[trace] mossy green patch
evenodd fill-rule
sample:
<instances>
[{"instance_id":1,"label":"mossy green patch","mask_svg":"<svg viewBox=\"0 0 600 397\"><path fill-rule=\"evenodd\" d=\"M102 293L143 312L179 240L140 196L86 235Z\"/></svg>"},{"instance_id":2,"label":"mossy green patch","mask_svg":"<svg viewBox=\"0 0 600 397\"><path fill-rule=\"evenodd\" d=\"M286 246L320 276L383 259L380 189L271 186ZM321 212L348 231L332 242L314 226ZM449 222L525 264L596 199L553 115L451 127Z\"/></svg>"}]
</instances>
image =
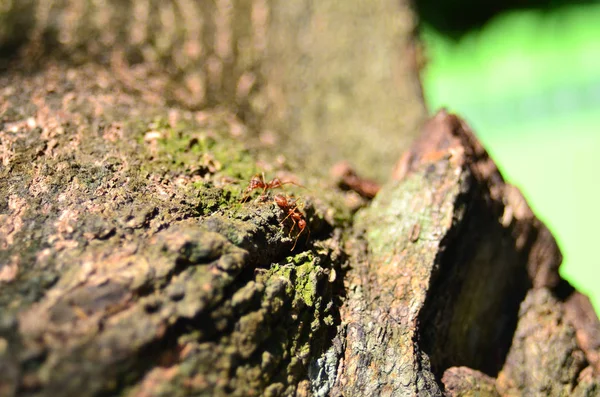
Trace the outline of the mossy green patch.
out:
<instances>
[{"instance_id":1,"label":"mossy green patch","mask_svg":"<svg viewBox=\"0 0 600 397\"><path fill-rule=\"evenodd\" d=\"M201 212L205 215L209 214L218 210L234 209L240 207L237 197L239 196L231 191L233 190L213 187L208 184L198 183L193 186L201 192L199 205ZM235 208L231 208L233 204Z\"/></svg>"},{"instance_id":2,"label":"mossy green patch","mask_svg":"<svg viewBox=\"0 0 600 397\"><path fill-rule=\"evenodd\" d=\"M308 263L312 263L314 259L314 254L310 251L305 251L293 256L291 256L287 258L287 260L296 265L302 265Z\"/></svg>"},{"instance_id":3,"label":"mossy green patch","mask_svg":"<svg viewBox=\"0 0 600 397\"><path fill-rule=\"evenodd\" d=\"M284 265L274 264L265 276L265 279L270 279L273 277L278 277L284 279L286 282L286 294L291 294L294 290L292 281L294 276L294 270L293 266L289 265Z\"/></svg>"},{"instance_id":4,"label":"mossy green patch","mask_svg":"<svg viewBox=\"0 0 600 397\"><path fill-rule=\"evenodd\" d=\"M314 262L307 262L297 267L296 274L297 275L296 284L297 297L301 299L307 306L312 307L314 306L317 293L317 286L319 279L323 271L320 267L315 267Z\"/></svg>"},{"instance_id":5,"label":"mossy green patch","mask_svg":"<svg viewBox=\"0 0 600 397\"><path fill-rule=\"evenodd\" d=\"M180 121L173 128L163 119L157 119L148 125L147 131L154 131L158 133L156 159L173 171L193 171L199 174L209 174L223 177L224 176L244 181L249 180L257 171L253 156L246 148L243 142L230 136L228 130L226 121L217 117L210 126L198 126L191 122Z\"/></svg>"},{"instance_id":6,"label":"mossy green patch","mask_svg":"<svg viewBox=\"0 0 600 397\"><path fill-rule=\"evenodd\" d=\"M229 117L227 114L212 113L208 122L200 123L190 117L184 117L176 122L170 122L165 116L157 117L148 122L138 121L130 123L130 127L137 141L137 146L143 148L144 158L137 173L138 177L146 180L150 179L161 182L182 198L175 201L189 206L195 215L206 215L219 211L232 211L237 214L241 207L240 199L251 177L257 173L256 160L241 138L232 136ZM140 154L132 153L133 157Z\"/></svg>"}]
</instances>

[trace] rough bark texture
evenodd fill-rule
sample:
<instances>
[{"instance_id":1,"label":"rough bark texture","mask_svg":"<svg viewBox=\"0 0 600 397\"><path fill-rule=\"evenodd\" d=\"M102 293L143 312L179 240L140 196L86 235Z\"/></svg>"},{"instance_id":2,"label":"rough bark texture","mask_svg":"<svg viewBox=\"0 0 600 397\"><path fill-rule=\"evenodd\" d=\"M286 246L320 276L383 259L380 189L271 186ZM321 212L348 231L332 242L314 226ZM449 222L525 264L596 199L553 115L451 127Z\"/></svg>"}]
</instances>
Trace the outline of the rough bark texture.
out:
<instances>
[{"instance_id":1,"label":"rough bark texture","mask_svg":"<svg viewBox=\"0 0 600 397\"><path fill-rule=\"evenodd\" d=\"M404 2L233 0L203 1L29 1L8 2L0 11L0 43L6 66L0 78L0 396L20 396L377 395L597 395L599 391L600 324L588 300L559 278L560 253L549 231L535 218L517 189L506 184L472 133L457 117L442 112L425 125L423 133L397 165L393 179L369 202L378 186L359 174L383 178L424 115L414 63L413 14ZM290 183L281 192L291 205L277 204L272 190L247 192L250 177L261 171ZM358 175L345 164L339 180L326 176L330 163L350 157L358 166ZM359 138L367 130L371 147Z\"/></svg>"},{"instance_id":2,"label":"rough bark texture","mask_svg":"<svg viewBox=\"0 0 600 397\"><path fill-rule=\"evenodd\" d=\"M333 291L343 258L333 226L348 222L344 210L336 211L325 194L317 201L303 200L309 221L311 250L290 251L298 232L271 199L240 204L241 193L256 170L255 158L234 135L240 133L240 125L229 113L193 113L171 110L166 114L138 102L131 95L116 92L117 83L101 69L90 67L72 69L48 66L44 71L30 76L12 72L1 76L3 113L2 125L3 163L0 187L2 194L2 322L2 381L4 395L89 395L121 393L136 395L234 394L291 393L303 375L312 351L320 351L338 316ZM307 232L299 236L299 247L307 240ZM329 198L335 202L337 192L332 191Z\"/></svg>"},{"instance_id":3,"label":"rough bark texture","mask_svg":"<svg viewBox=\"0 0 600 397\"><path fill-rule=\"evenodd\" d=\"M586 359L577 345L573 326L565 322L565 332L551 341L542 332L561 333L551 320L531 332L534 341L523 341L521 328L528 321L537 322L541 319L534 313L527 314L527 306L544 313L543 303L524 301L519 315L519 306L529 290L531 295L558 288L560 255L557 246L545 227L537 221L516 189L506 184L485 151L465 125L457 117L441 112L425 126L424 133L396 167L396 181L383 188L369 208L360 212L355 223L355 231L364 237L362 258L347 275L348 295L342 314L345 349L341 359L342 367L337 389L340 395L439 395L442 391L437 380L452 367L466 366L494 376L503 368L500 391L504 395L534 395L548 391L552 396L573 391ZM448 375L444 375L454 390L464 388ZM504 385L515 377L522 381L511 388ZM555 355L549 355L542 346L554 346ZM561 303L554 297L553 309L561 310ZM537 379L541 385L532 384L527 376ZM563 321L564 315L558 313L554 321ZM592 363L596 356L593 352L587 360ZM465 385L474 383L465 376ZM565 358L572 352L576 358Z\"/></svg>"}]
</instances>

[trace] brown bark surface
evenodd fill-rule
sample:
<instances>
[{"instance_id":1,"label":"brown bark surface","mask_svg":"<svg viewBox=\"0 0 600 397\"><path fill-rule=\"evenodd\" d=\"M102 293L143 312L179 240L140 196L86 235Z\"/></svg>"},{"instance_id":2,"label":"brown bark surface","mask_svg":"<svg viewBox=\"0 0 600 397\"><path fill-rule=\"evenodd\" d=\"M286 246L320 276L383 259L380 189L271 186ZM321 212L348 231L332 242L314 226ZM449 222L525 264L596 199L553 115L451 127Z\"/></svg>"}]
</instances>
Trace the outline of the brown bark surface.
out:
<instances>
[{"instance_id":1,"label":"brown bark surface","mask_svg":"<svg viewBox=\"0 0 600 397\"><path fill-rule=\"evenodd\" d=\"M382 186L361 176L383 180L425 114L414 64L414 15L405 2L234 0L202 1L25 1L8 3L0 12L0 42L5 68L0 76L0 396L67 396L332 395L355 396L386 395L595 395L599 393L600 324L587 298L572 289L558 274L561 256L549 231L535 217L516 188L507 184L473 134L458 117L441 112L425 125L421 136L396 165L393 180ZM260 172L288 183L282 189L246 190L252 177ZM350 159L357 171L346 163L329 175L329 164Z\"/></svg>"},{"instance_id":2,"label":"brown bark surface","mask_svg":"<svg viewBox=\"0 0 600 397\"><path fill-rule=\"evenodd\" d=\"M342 313L344 352L340 359L341 369L335 391L340 395L440 395L443 390L440 379L450 395L461 395L466 391L507 395L566 395L579 392L578 377L586 365L595 362L597 347L585 350L585 346L594 346L598 320L587 311L566 317L562 307L577 296L559 277L560 252L548 231L533 215L518 190L504 182L496 167L466 125L456 117L441 111L426 125L423 134L397 165L394 182L383 189L368 208L357 217L354 230L365 239L354 258L361 258L346 275L348 296ZM489 376L496 377L501 369L497 392L489 387ZM489 375L483 378L453 367L467 367ZM587 392L596 392L597 380L583 386ZM554 317L543 320L547 310L555 311ZM579 329L583 343L578 344L575 329ZM540 294L549 298L535 300ZM530 330L529 321L536 326Z\"/></svg>"}]
</instances>

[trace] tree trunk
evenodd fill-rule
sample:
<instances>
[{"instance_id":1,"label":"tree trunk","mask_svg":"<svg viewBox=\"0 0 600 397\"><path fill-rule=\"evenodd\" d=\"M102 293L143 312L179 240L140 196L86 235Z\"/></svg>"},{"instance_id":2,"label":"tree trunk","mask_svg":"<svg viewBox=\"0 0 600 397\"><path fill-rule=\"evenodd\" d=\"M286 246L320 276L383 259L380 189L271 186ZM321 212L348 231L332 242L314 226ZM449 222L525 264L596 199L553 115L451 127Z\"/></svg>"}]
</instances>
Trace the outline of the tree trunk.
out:
<instances>
[{"instance_id":1,"label":"tree trunk","mask_svg":"<svg viewBox=\"0 0 600 397\"><path fill-rule=\"evenodd\" d=\"M30 1L10 2L0 12L0 43L6 66L0 77L0 396L369 395L595 395L598 391L600 324L588 300L559 277L560 252L548 230L535 218L517 189L506 184L472 133L457 117L441 112L424 126L422 135L396 165L394 176L370 202L378 184L361 178L347 166L334 177L327 172L336 161L351 159L360 174L383 180L425 116L415 65L414 15L405 2L243 0L189 1Z\"/></svg>"}]
</instances>

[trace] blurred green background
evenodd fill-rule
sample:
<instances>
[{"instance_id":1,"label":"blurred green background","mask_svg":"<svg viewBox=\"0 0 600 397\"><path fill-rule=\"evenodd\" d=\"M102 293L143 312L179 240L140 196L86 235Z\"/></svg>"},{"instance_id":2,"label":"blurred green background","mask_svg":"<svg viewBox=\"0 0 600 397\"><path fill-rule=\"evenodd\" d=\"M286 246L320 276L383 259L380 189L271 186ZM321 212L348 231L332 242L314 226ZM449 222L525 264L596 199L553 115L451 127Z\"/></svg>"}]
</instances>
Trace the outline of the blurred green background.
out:
<instances>
[{"instance_id":1,"label":"blurred green background","mask_svg":"<svg viewBox=\"0 0 600 397\"><path fill-rule=\"evenodd\" d=\"M598 257L600 220L600 209L596 203L600 194L600 8L599 2L513 1L476 3L468 0L449 2L424 0L417 2L422 20L421 36L425 43L426 66L422 73L426 101L431 112L443 106L463 116L474 129L500 167L505 177L520 188L537 214L550 228L558 241L564 256L561 275L591 298L597 313L600 313L600 261Z\"/></svg>"}]
</instances>

